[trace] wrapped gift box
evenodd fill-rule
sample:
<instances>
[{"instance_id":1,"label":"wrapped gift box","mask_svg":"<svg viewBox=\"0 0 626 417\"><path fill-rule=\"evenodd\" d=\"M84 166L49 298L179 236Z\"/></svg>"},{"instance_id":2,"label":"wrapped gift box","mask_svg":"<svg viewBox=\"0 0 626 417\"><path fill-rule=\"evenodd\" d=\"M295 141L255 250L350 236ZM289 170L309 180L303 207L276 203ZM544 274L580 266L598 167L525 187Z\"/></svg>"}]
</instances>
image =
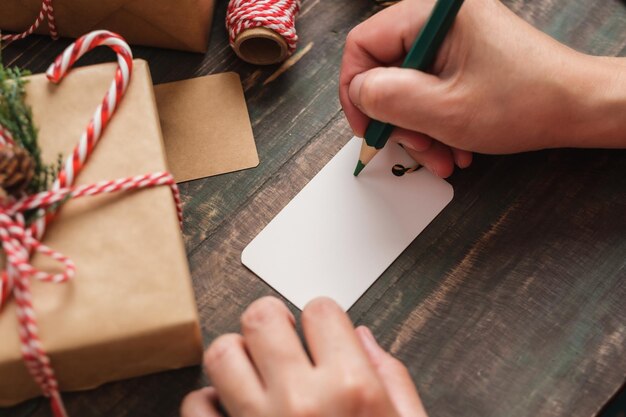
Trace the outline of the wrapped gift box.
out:
<instances>
[{"instance_id":1,"label":"wrapped gift box","mask_svg":"<svg viewBox=\"0 0 626 417\"><path fill-rule=\"evenodd\" d=\"M198 320L184 246L170 189L163 187L71 200L64 205L45 235L44 243L68 256L76 263L77 275L65 285L32 281L32 293L43 345L49 354L62 390L67 391L89 389L110 381L197 364L201 361L202 348ZM79 174L77 184L85 184L166 170L165 156L149 71L146 62L135 60L135 67L127 93L84 170ZM69 155L111 81L116 67L112 64L76 69L58 86L51 85L43 75L32 76L27 86L27 100L32 107L45 160L55 161L59 153ZM14 303L10 301L0 315L0 406L8 406L41 394L22 361ZM48 259L35 256L33 265L48 270L59 267Z\"/></svg>"},{"instance_id":2,"label":"wrapped gift box","mask_svg":"<svg viewBox=\"0 0 626 417\"><path fill-rule=\"evenodd\" d=\"M78 37L95 29L106 29L120 34L131 44L151 46L198 52L204 52L208 49L209 36L215 0L53 0L53 6L58 30L61 36ZM1 0L0 29L4 31L21 32L25 30L35 21L42 4L42 0ZM48 34L48 27L45 21L35 33Z\"/></svg>"}]
</instances>

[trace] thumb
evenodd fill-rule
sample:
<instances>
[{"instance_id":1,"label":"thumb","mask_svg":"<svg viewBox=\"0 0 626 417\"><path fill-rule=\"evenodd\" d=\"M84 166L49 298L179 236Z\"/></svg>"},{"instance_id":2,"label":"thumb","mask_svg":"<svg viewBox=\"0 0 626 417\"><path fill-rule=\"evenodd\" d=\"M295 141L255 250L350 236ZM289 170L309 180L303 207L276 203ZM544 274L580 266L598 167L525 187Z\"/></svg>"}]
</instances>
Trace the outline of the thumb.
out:
<instances>
[{"instance_id":1,"label":"thumb","mask_svg":"<svg viewBox=\"0 0 626 417\"><path fill-rule=\"evenodd\" d=\"M349 97L352 103L364 113L371 118L392 124L399 127L433 136L432 130L443 121L444 115L442 103L444 92L442 81L436 76L412 69L398 68L375 68L357 75L352 80L349 87Z\"/></svg>"},{"instance_id":2,"label":"thumb","mask_svg":"<svg viewBox=\"0 0 626 417\"><path fill-rule=\"evenodd\" d=\"M428 417L424 409L416 389L407 368L403 364L381 348L376 341L370 330L364 326L360 326L355 330L373 366L385 387L388 394L397 411L401 417Z\"/></svg>"}]
</instances>

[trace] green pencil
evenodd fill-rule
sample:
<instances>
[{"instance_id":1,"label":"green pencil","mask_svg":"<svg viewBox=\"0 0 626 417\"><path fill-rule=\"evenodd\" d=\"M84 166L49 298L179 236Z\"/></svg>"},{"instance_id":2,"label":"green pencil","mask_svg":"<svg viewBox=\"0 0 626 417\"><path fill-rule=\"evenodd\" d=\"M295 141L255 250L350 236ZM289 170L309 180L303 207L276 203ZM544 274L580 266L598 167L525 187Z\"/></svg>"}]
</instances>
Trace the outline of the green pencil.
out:
<instances>
[{"instance_id":1,"label":"green pencil","mask_svg":"<svg viewBox=\"0 0 626 417\"><path fill-rule=\"evenodd\" d=\"M438 0L433 9L430 16L413 44L402 65L403 68L411 68L421 71L426 71L430 69L438 51L450 28L464 0ZM366 130L358 162L353 176L358 175L373 158L379 150L383 148L394 128L393 125L375 120L371 120Z\"/></svg>"}]
</instances>

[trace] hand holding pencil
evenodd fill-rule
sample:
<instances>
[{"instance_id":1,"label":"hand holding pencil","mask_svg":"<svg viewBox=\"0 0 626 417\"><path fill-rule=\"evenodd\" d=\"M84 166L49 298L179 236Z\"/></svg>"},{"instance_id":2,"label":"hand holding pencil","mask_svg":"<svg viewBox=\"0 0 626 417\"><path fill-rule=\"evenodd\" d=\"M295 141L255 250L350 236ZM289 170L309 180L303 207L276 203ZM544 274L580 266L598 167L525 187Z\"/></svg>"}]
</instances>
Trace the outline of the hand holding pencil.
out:
<instances>
[{"instance_id":1,"label":"hand holding pencil","mask_svg":"<svg viewBox=\"0 0 626 417\"><path fill-rule=\"evenodd\" d=\"M463 168L470 166L473 152L503 154L555 147L625 147L623 128L616 126L615 120L626 120L618 115L619 102L618 93L626 97L625 87L616 75L624 72L624 58L592 57L570 49L529 25L496 0L465 0L428 73L399 67L432 11L434 0L405 0L378 13L351 31L346 42L340 77L340 99L347 119L356 135L362 137L371 118L396 125L389 140L401 143L413 159L440 177L448 177L456 166ZM592 107L590 97L598 100Z\"/></svg>"},{"instance_id":2,"label":"hand holding pencil","mask_svg":"<svg viewBox=\"0 0 626 417\"><path fill-rule=\"evenodd\" d=\"M438 51L453 23L462 5L464 0L438 0L435 4L431 13L424 26L421 30L403 62L402 68L414 69L420 71L426 71L430 69ZM385 144L389 138L394 128L392 124L372 119L369 123L364 135L364 139L358 162L353 176L358 175Z\"/></svg>"}]
</instances>

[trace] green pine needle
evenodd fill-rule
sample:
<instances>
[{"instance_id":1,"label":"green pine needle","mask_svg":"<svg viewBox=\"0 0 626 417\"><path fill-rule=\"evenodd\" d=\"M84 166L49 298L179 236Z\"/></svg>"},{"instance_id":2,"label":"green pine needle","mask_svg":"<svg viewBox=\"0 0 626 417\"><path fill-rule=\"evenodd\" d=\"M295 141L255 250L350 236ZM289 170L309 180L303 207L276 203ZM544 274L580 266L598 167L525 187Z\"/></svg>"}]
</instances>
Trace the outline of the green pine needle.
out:
<instances>
[{"instance_id":1,"label":"green pine needle","mask_svg":"<svg viewBox=\"0 0 626 417\"><path fill-rule=\"evenodd\" d=\"M35 167L35 174L27 189L27 193L31 194L47 190L56 177L61 166L61 161L54 164L46 164L42 161L41 152L38 142L38 133L33 121L32 111L25 101L25 88L26 80L22 77L29 75L29 71L23 71L17 68L5 68L0 59L0 124L6 128L12 135L17 145L21 146L32 156Z\"/></svg>"}]
</instances>

